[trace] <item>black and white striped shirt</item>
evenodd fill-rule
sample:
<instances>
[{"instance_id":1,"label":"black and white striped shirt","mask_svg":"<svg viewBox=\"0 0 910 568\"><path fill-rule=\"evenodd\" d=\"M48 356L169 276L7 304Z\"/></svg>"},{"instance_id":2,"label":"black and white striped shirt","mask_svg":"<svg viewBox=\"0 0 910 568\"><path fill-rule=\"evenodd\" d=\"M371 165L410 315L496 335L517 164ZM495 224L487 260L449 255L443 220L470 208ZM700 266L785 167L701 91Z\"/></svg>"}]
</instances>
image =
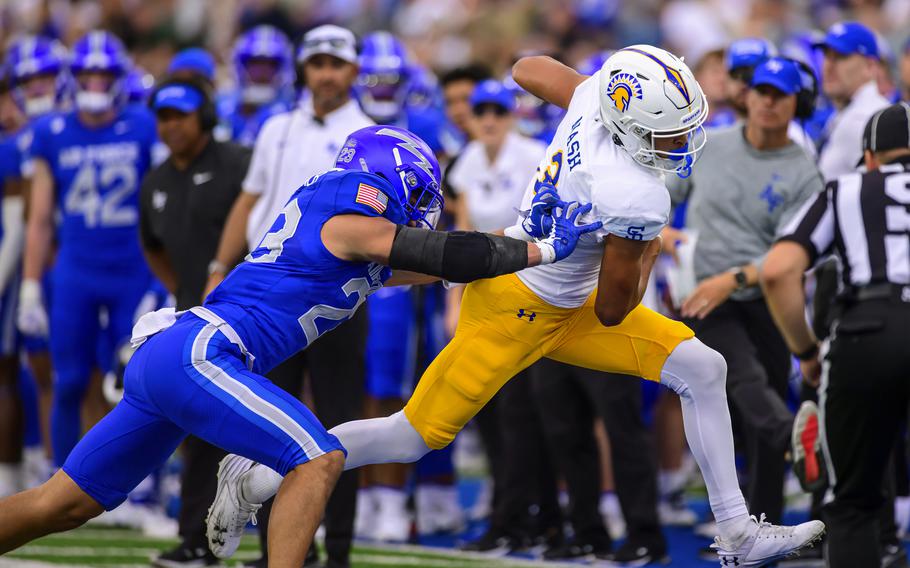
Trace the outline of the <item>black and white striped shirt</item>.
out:
<instances>
[{"instance_id":1,"label":"black and white striped shirt","mask_svg":"<svg viewBox=\"0 0 910 568\"><path fill-rule=\"evenodd\" d=\"M875 172L846 174L828 183L824 191L808 202L783 230L781 239L801 244L808 252L813 265L820 256L833 252L839 256L843 267L842 278L845 285L860 286L883 283L910 285L910 157L903 157L893 162L882 166Z\"/></svg>"}]
</instances>

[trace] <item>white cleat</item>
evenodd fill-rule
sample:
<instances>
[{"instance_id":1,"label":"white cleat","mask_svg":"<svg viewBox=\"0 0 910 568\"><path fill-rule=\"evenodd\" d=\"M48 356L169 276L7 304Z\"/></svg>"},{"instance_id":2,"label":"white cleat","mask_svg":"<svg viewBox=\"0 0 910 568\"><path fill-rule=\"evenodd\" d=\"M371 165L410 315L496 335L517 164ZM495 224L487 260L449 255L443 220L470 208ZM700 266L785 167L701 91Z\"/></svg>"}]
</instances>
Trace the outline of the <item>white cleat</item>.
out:
<instances>
[{"instance_id":1,"label":"white cleat","mask_svg":"<svg viewBox=\"0 0 910 568\"><path fill-rule=\"evenodd\" d=\"M250 503L243 498L241 489L244 474L255 466L255 462L238 455L228 455L219 464L217 491L214 501L208 512L206 534L210 550L218 558L229 558L237 550L246 525L250 521L256 524L256 513L263 505Z\"/></svg>"},{"instance_id":2,"label":"white cleat","mask_svg":"<svg viewBox=\"0 0 910 568\"><path fill-rule=\"evenodd\" d=\"M750 517L757 526L753 533L737 544L725 543L719 537L715 537L715 542L711 547L717 551L721 567L759 567L784 558L798 555L801 550L811 546L822 538L826 526L820 521L814 520L794 526L779 526L766 522L763 513L760 519Z\"/></svg>"},{"instance_id":3,"label":"white cleat","mask_svg":"<svg viewBox=\"0 0 910 568\"><path fill-rule=\"evenodd\" d=\"M462 531L465 525L464 514L458 501L457 489L453 486L435 485L417 485L414 498L416 513L415 523L418 535L426 535L444 533L454 534Z\"/></svg>"}]
</instances>

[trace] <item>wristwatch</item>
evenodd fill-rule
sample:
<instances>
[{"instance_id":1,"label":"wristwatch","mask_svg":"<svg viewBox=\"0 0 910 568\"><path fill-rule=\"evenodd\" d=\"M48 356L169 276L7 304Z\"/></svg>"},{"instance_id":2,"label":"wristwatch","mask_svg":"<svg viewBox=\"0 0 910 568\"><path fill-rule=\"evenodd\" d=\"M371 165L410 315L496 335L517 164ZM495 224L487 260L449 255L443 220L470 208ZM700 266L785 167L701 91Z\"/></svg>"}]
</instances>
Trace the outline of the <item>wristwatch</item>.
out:
<instances>
[{"instance_id":1,"label":"wristwatch","mask_svg":"<svg viewBox=\"0 0 910 568\"><path fill-rule=\"evenodd\" d=\"M741 267L737 267L732 270L736 286L737 291L745 289L748 285L748 279L745 271Z\"/></svg>"}]
</instances>

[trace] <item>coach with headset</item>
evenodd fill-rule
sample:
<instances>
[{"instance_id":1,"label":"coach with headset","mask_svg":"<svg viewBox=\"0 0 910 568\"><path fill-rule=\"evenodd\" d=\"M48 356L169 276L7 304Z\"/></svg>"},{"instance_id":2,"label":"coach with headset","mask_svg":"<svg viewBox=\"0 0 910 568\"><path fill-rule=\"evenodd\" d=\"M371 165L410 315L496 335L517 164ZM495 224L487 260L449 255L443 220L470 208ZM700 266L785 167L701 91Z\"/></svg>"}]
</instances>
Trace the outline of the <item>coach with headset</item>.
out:
<instances>
[{"instance_id":1,"label":"coach with headset","mask_svg":"<svg viewBox=\"0 0 910 568\"><path fill-rule=\"evenodd\" d=\"M214 257L227 217L238 194L250 160L249 150L230 142L216 142L211 135L217 120L209 86L204 80L191 77L171 78L160 84L151 94L149 105L156 115L158 135L170 152L169 158L145 176L140 191L140 230L142 247L148 263L154 274L176 298L177 310L185 310L199 304L208 276L207 267ZM180 534L182 541L178 547L161 555L153 564L160 566L204 565L215 561L208 550L204 523L206 511L214 496L217 465L225 452L197 438L189 437L184 446L185 465L182 480L182 508L180 516Z\"/></svg>"},{"instance_id":2,"label":"coach with headset","mask_svg":"<svg viewBox=\"0 0 910 568\"><path fill-rule=\"evenodd\" d=\"M805 72L794 60L774 57L756 66L746 98L747 116L741 124L711 134L690 178L669 189L675 202L689 194L686 228L698 233L694 245L694 271L698 284L682 303L681 315L689 321L699 339L725 356L728 366L727 389L733 415L737 416L745 442L749 474L746 495L751 509L765 512L770 522L780 522L783 511L784 454L788 446L793 417L784 400L791 363L789 351L774 324L758 284L758 274L764 258L781 227L796 214L800 206L824 188L821 177L810 157L787 134L791 120L812 114L814 90L804 88ZM667 230L665 241L671 247L678 236Z\"/></svg>"}]
</instances>

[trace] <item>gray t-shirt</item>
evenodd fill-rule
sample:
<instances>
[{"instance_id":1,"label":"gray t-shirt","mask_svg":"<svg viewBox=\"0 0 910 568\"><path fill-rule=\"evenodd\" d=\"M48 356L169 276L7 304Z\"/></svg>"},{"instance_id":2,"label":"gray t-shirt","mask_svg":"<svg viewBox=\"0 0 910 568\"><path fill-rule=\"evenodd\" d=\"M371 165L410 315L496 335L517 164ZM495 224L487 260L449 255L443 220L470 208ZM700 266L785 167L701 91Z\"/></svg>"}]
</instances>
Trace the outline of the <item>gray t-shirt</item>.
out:
<instances>
[{"instance_id":1,"label":"gray t-shirt","mask_svg":"<svg viewBox=\"0 0 910 568\"><path fill-rule=\"evenodd\" d=\"M674 176L668 176L667 185L674 205L689 199L685 226L698 232L694 258L695 275L699 281L738 266L753 264L760 267L767 252L781 229L807 200L823 189L824 185L818 169L802 148L793 142L782 148L765 151L758 151L746 141L743 124L709 133L707 143L689 178L684 180ZM761 296L760 288L756 286L734 293L731 299L740 300L754 299Z\"/></svg>"}]
</instances>

